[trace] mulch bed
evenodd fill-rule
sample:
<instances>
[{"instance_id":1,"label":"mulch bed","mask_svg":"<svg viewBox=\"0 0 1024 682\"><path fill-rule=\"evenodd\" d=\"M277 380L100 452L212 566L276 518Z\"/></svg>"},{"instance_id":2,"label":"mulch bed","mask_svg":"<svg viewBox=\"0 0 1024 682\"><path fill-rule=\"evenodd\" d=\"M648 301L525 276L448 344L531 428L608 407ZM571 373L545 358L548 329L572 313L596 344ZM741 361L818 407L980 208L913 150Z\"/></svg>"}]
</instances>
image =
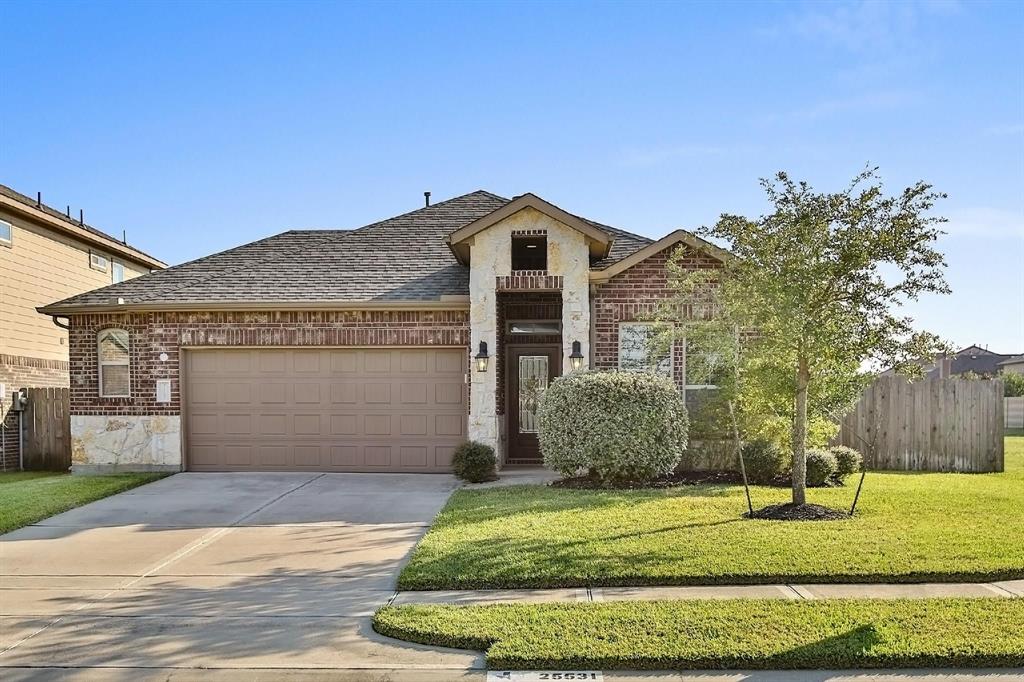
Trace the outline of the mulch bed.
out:
<instances>
[{"instance_id":1,"label":"mulch bed","mask_svg":"<svg viewBox=\"0 0 1024 682\"><path fill-rule=\"evenodd\" d=\"M770 505L756 510L751 514L744 514L746 518L773 520L802 521L820 521L850 519L849 513L816 504L802 504L786 503Z\"/></svg>"}]
</instances>

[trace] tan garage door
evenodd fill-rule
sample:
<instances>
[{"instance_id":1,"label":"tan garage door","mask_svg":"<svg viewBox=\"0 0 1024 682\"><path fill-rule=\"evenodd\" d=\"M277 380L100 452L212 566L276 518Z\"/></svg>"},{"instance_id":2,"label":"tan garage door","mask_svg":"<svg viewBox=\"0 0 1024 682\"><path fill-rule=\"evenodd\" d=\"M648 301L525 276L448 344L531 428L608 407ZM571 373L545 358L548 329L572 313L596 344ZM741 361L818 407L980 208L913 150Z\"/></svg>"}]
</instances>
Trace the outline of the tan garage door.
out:
<instances>
[{"instance_id":1,"label":"tan garage door","mask_svg":"<svg viewBox=\"0 0 1024 682\"><path fill-rule=\"evenodd\" d=\"M465 439L466 415L464 376L467 361L465 349L410 348L406 349L243 349L191 350L186 352L186 426L189 469L199 471L289 470L376 472L424 472L449 471L453 449Z\"/></svg>"}]
</instances>

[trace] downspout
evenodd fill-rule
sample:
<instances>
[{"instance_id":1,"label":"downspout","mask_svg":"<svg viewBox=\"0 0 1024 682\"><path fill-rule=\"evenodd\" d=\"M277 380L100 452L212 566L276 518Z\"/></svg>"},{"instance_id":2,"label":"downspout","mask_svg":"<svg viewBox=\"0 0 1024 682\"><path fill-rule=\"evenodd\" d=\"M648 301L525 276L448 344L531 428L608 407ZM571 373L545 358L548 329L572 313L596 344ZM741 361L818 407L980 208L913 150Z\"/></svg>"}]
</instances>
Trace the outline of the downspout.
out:
<instances>
[{"instance_id":1,"label":"downspout","mask_svg":"<svg viewBox=\"0 0 1024 682\"><path fill-rule=\"evenodd\" d=\"M69 319L67 316L55 315L51 315L52 322L57 326L65 330L70 330ZM59 321L60 316L61 317L68 321L68 323L63 323Z\"/></svg>"}]
</instances>

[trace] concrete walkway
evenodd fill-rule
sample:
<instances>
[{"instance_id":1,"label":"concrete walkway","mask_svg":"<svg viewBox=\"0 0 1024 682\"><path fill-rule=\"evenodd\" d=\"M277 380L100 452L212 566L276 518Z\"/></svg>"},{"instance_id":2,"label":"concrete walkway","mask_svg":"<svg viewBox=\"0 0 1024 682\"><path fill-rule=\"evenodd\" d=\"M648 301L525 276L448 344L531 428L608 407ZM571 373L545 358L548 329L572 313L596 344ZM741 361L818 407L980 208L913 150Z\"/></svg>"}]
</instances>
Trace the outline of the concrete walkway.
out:
<instances>
[{"instance_id":1,"label":"concrete walkway","mask_svg":"<svg viewBox=\"0 0 1024 682\"><path fill-rule=\"evenodd\" d=\"M504 590L424 591L399 591L390 603L397 605L406 604L491 604L496 603L591 602L633 600L706 599L757 598L804 600L835 598L924 598L959 597L1024 598L1024 580L987 583L863 584L813 584L653 587L622 587Z\"/></svg>"}]
</instances>

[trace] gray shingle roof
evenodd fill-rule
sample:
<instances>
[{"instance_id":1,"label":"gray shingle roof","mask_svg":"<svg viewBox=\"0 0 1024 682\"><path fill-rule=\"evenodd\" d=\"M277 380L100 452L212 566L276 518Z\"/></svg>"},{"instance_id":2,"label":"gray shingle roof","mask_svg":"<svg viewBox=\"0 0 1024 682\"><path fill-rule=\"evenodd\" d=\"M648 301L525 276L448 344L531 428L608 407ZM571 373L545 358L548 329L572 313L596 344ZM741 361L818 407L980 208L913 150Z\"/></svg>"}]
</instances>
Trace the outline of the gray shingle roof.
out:
<instances>
[{"instance_id":1,"label":"gray shingle roof","mask_svg":"<svg viewBox=\"0 0 1024 682\"><path fill-rule=\"evenodd\" d=\"M113 305L120 297L128 304L180 304L241 303L373 301L436 301L442 296L468 296L469 269L458 263L444 240L450 233L500 208L510 200L484 191L476 191L351 231L337 230L310 230L290 231L148 275L65 299L46 308ZM591 223L615 236L610 255L593 268L603 268L652 242L646 238L597 223Z\"/></svg>"}]
</instances>

